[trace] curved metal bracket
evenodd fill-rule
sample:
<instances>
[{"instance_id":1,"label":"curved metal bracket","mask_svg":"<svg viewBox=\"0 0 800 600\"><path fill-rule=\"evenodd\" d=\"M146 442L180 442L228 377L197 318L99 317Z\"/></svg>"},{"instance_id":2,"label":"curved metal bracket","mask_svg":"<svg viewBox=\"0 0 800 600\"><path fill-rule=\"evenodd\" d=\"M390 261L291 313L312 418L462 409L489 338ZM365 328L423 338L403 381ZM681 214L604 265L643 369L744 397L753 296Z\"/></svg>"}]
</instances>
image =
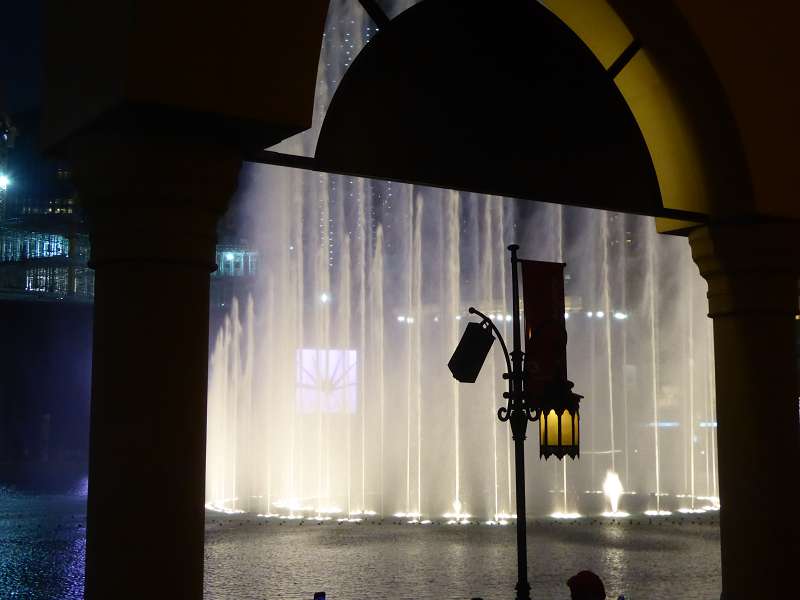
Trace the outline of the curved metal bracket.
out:
<instances>
[{"instance_id":1,"label":"curved metal bracket","mask_svg":"<svg viewBox=\"0 0 800 600\"><path fill-rule=\"evenodd\" d=\"M501 345L507 367L507 372L505 378L510 380L513 372L512 368L511 359L506 344L502 335L491 319L484 314L473 307L469 307L468 312L471 314L475 314L482 318L482 322L488 323L498 339ZM511 417L511 410L509 406L501 406L497 412L498 419L502 422L508 421ZM512 399L504 394L504 395L509 398L509 404ZM530 413L528 412L528 418L530 418Z\"/></svg>"},{"instance_id":2,"label":"curved metal bracket","mask_svg":"<svg viewBox=\"0 0 800 600\"><path fill-rule=\"evenodd\" d=\"M476 314L481 317L483 322L487 322L495 333L501 345L507 366L507 372L510 378L512 371L510 356L506 344L502 335L491 319L484 314L473 307L469 307L468 312L471 314Z\"/></svg>"}]
</instances>

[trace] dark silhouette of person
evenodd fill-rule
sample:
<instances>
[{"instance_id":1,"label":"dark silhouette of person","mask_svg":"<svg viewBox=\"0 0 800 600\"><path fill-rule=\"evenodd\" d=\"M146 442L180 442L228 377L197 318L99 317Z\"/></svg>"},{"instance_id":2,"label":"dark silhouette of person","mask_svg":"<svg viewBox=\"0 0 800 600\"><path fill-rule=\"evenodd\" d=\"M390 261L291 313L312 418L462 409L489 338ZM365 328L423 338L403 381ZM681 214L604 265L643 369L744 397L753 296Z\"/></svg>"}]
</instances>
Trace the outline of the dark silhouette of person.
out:
<instances>
[{"instance_id":1,"label":"dark silhouette of person","mask_svg":"<svg viewBox=\"0 0 800 600\"><path fill-rule=\"evenodd\" d=\"M605 600L606 596L605 589L602 580L592 571L585 570L576 574L567 581L567 585L571 592L571 600Z\"/></svg>"}]
</instances>

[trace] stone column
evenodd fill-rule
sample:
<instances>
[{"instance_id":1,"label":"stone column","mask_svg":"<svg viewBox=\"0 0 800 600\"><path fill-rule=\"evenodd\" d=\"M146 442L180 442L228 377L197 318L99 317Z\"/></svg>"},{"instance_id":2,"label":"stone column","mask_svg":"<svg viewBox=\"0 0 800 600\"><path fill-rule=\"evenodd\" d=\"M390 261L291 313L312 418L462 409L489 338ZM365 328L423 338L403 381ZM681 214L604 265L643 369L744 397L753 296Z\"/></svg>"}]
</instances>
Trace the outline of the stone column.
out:
<instances>
[{"instance_id":1,"label":"stone column","mask_svg":"<svg viewBox=\"0 0 800 600\"><path fill-rule=\"evenodd\" d=\"M800 224L709 225L689 234L693 257L708 285L708 298L714 333L719 471L722 581L724 600L796 597L798 593L795 577L800 561L800 528L797 517L800 464L798 416L798 372L795 351L795 315L798 311L798 272L800 268Z\"/></svg>"},{"instance_id":2,"label":"stone column","mask_svg":"<svg viewBox=\"0 0 800 600\"><path fill-rule=\"evenodd\" d=\"M89 214L92 246L91 265L95 270L95 294L85 598L89 600L160 598L202 599L203 593L205 457L209 300L209 272L214 268L216 223L236 187L241 161L233 151L204 142L126 134L122 136L84 136L70 148L79 195Z\"/></svg>"}]
</instances>

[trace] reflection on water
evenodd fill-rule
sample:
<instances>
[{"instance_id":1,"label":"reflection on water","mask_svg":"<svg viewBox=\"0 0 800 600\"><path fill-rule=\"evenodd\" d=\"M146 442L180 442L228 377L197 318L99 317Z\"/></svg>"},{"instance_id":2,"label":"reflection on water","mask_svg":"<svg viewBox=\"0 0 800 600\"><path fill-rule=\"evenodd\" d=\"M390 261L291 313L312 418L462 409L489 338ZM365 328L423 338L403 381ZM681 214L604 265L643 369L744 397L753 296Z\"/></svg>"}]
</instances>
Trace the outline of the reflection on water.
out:
<instances>
[{"instance_id":1,"label":"reflection on water","mask_svg":"<svg viewBox=\"0 0 800 600\"><path fill-rule=\"evenodd\" d=\"M480 525L450 526L438 522L426 526L405 524L403 520L371 517L356 523L294 521L209 513L206 523L205 597L210 600L311 599L315 591L325 590L332 599L353 600L365 598L466 599L478 596L488 599L511 597L515 576L514 528ZM530 576L535 598L567 598L566 578L586 567L602 575L610 594L623 594L633 600L675 597L702 600L719 597L719 533L716 513L655 518L540 520L529 523ZM54 496L18 494L0 490L0 598L23 598L27 600L78 600L82 598L85 548L85 496Z\"/></svg>"},{"instance_id":2,"label":"reflection on water","mask_svg":"<svg viewBox=\"0 0 800 600\"><path fill-rule=\"evenodd\" d=\"M429 525L425 527L404 524L398 519L347 524L268 520L241 515L215 515L207 518L206 553L206 598L217 600L241 600L271 598L310 600L315 591L326 591L329 598L350 600L367 598L466 599L479 596L488 599L512 597L516 574L514 529L510 527ZM582 569L591 569L603 577L609 595L625 594L628 599L680 598L702 600L720 597L719 536L716 514L697 517L608 519L539 520L529 523L530 576L533 598L568 598L565 579Z\"/></svg>"},{"instance_id":3,"label":"reflection on water","mask_svg":"<svg viewBox=\"0 0 800 600\"><path fill-rule=\"evenodd\" d=\"M18 598L28 600L80 600L83 596L84 561L85 551L85 494L65 495L42 495L15 493L9 490L0 490L0 598Z\"/></svg>"}]
</instances>

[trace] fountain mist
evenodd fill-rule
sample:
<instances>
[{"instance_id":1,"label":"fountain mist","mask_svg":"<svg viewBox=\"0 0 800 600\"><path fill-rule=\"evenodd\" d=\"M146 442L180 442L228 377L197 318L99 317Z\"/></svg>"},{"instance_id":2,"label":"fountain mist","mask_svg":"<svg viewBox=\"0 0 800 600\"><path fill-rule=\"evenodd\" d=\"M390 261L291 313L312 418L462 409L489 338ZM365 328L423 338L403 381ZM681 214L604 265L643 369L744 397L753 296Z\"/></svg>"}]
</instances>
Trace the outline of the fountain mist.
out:
<instances>
[{"instance_id":1,"label":"fountain mist","mask_svg":"<svg viewBox=\"0 0 800 600\"><path fill-rule=\"evenodd\" d=\"M553 466L537 460L535 439L528 444L529 509L532 513L597 514L604 510L603 477L610 470L619 484L618 509L663 511L715 503L717 494L712 340L702 285L684 239L656 236L653 221L645 218L266 166L249 166L243 188L241 233L257 247L260 259L258 282L213 323L215 332L209 364L207 498L210 507L325 519L333 512L352 518L367 514L401 514L415 522L450 514L454 522L469 520L468 513L503 523L515 510L510 429L496 420L505 365L498 352L493 352L477 384L465 387L451 378L445 365L467 322L466 308L473 304L492 316L503 333L510 333L506 245L519 242L524 258L566 261L570 375L583 395L581 461ZM331 10L321 60L318 101L313 130L281 145L282 151L311 154L322 116L337 82L357 51L376 31L351 2Z\"/></svg>"}]
</instances>

